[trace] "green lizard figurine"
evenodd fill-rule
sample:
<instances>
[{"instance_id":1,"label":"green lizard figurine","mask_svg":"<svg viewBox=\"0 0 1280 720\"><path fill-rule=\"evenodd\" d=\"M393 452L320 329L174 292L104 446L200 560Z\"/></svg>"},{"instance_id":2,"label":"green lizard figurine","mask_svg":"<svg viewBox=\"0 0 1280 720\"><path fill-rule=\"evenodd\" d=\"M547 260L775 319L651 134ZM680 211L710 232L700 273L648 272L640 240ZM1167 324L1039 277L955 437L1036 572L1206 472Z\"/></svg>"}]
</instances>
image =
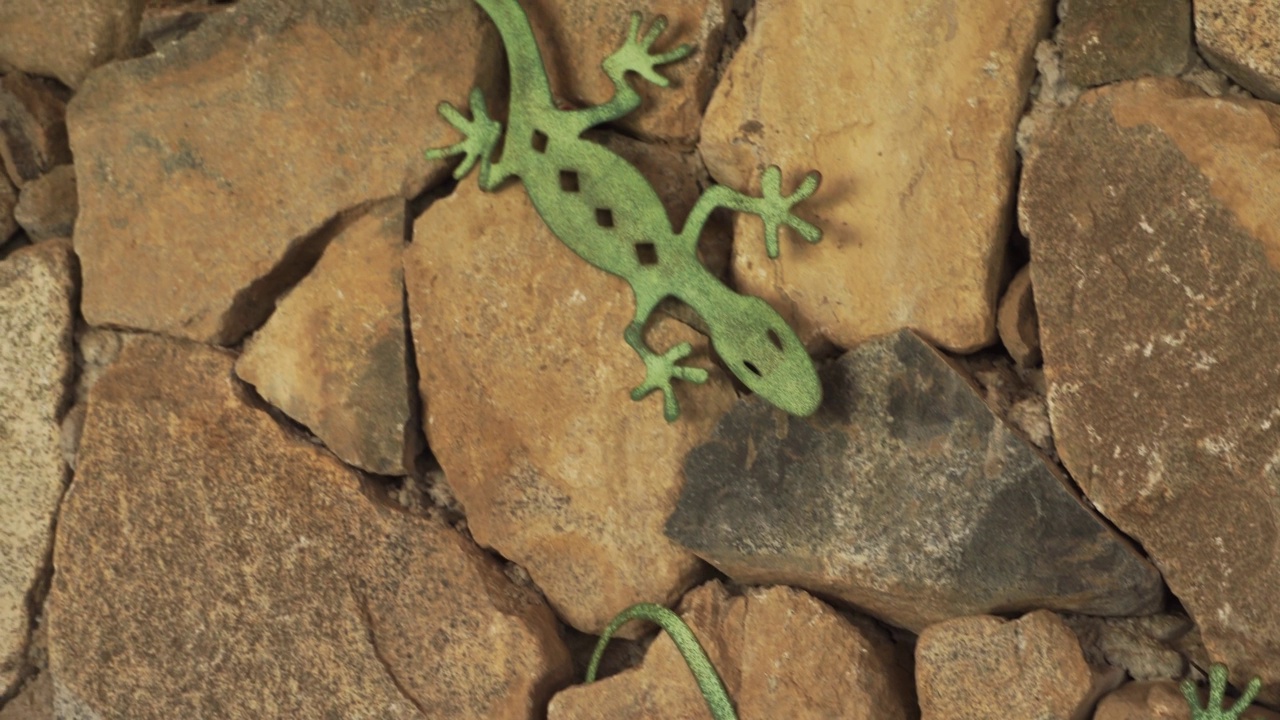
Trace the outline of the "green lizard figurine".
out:
<instances>
[{"instance_id":1,"label":"green lizard figurine","mask_svg":"<svg viewBox=\"0 0 1280 720\"><path fill-rule=\"evenodd\" d=\"M630 393L635 401L658 389L664 393L664 416L670 423L680 415L672 387L673 378L702 384L708 377L706 370L677 364L691 353L691 346L684 342L659 355L648 347L643 333L648 319L661 300L675 296L699 313L708 328L713 347L730 370L752 391L789 413L806 417L821 403L821 386L809 355L785 321L762 299L735 294L697 260L697 241L710 212L720 207L759 215L764 222L768 256L777 257L779 227L787 224L811 244L821 239L820 229L790 213L791 207L816 191L820 175L811 171L789 197L781 194L781 170L770 166L762 176L762 198L753 198L719 185L710 187L700 197L677 234L656 192L633 166L604 147L580 137L587 129L622 117L638 107L641 99L625 78L630 71L664 88L670 82L654 68L684 58L692 51L687 44L658 55L650 50L667 23L660 15L641 38L641 14L633 12L625 42L602 63L616 90L604 105L565 111L555 105L542 58L529 22L517 0L476 0L497 26L509 59L510 97L506 134L500 158L493 157L504 129L488 115L480 89L470 92L471 121L445 101L438 110L466 138L449 148L428 150L427 159L465 155L454 176L460 179L479 161L479 187L490 192L511 176L521 179L539 215L560 240L590 264L627 280L635 295L637 311L623 335L646 365L646 379Z\"/></svg>"},{"instance_id":2,"label":"green lizard figurine","mask_svg":"<svg viewBox=\"0 0 1280 720\"><path fill-rule=\"evenodd\" d=\"M1238 720L1249 707L1261 690L1261 680L1257 676L1251 679L1244 692L1231 707L1224 709L1224 698L1227 685L1228 669L1220 663L1215 663L1210 667L1208 700L1202 709L1195 686L1189 679L1180 684L1182 693L1190 706L1191 720Z\"/></svg>"}]
</instances>

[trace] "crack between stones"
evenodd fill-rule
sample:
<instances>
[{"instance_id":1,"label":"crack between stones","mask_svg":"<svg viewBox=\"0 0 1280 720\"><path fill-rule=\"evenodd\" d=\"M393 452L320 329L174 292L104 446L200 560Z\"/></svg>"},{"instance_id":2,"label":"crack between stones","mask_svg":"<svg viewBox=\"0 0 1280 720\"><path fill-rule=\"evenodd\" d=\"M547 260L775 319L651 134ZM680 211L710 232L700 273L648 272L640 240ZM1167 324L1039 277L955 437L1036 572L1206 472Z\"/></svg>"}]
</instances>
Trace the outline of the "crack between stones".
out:
<instances>
[{"instance_id":1,"label":"crack between stones","mask_svg":"<svg viewBox=\"0 0 1280 720\"><path fill-rule=\"evenodd\" d=\"M277 301L306 277L318 262L330 243L353 223L364 216L371 208L388 199L387 196L367 200L337 212L313 231L293 240L271 269L238 291L224 315L224 326L214 340L218 345L233 346L261 327L274 312Z\"/></svg>"},{"instance_id":2,"label":"crack between stones","mask_svg":"<svg viewBox=\"0 0 1280 720\"><path fill-rule=\"evenodd\" d=\"M31 680L48 669L40 669L31 657L33 641L37 627L44 621L44 610L55 572L54 551L63 503L75 477L74 471L64 462L62 466L61 490L50 520L48 535L49 541L37 573L24 598L24 603L27 613L27 625L15 681L7 692L0 692L0 710L12 701ZM71 360L69 369L61 383L62 389L54 416L60 429L76 400L76 389L80 379L81 369L77 329L85 324L80 308L81 274L78 255L70 252L71 296L69 300L71 308L68 343Z\"/></svg>"},{"instance_id":3,"label":"crack between stones","mask_svg":"<svg viewBox=\"0 0 1280 720\"><path fill-rule=\"evenodd\" d=\"M431 717L425 706L409 692L393 669L377 642L372 617L367 601L356 589L354 582L348 579L348 585L353 599L360 613L362 623L366 631L366 638L375 657L382 666L386 675L401 696L411 704L422 717Z\"/></svg>"}]
</instances>

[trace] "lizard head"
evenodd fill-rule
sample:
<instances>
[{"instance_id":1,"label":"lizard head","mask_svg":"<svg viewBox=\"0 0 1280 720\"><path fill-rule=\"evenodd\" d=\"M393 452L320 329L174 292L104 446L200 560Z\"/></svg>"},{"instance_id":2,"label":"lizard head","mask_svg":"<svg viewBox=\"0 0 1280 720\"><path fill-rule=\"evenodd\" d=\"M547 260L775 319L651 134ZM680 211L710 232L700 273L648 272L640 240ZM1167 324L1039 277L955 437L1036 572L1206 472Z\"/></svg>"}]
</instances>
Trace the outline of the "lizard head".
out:
<instances>
[{"instance_id":1,"label":"lizard head","mask_svg":"<svg viewBox=\"0 0 1280 720\"><path fill-rule=\"evenodd\" d=\"M753 392L782 410L797 416L810 416L820 405L822 397L821 386L812 361L803 345L783 319L764 301L756 297L733 295L731 311L703 315L709 327L714 348L731 372Z\"/></svg>"}]
</instances>

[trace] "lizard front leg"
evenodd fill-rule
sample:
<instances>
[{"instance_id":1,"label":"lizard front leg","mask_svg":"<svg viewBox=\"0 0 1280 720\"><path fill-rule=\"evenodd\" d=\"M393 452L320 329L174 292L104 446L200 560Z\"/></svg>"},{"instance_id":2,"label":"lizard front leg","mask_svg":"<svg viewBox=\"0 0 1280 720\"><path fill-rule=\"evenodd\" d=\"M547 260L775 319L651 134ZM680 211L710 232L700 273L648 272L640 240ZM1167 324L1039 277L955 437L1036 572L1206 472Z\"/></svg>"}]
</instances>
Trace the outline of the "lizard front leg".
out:
<instances>
[{"instance_id":1,"label":"lizard front leg","mask_svg":"<svg viewBox=\"0 0 1280 720\"><path fill-rule=\"evenodd\" d=\"M692 346L689 342L680 343L660 355L649 348L644 337L644 331L648 318L658 300L643 301L637 292L637 311L633 321L624 331L624 338L640 357L646 366L646 379L631 392L632 400L639 401L657 389L664 393L664 418L669 422L674 422L681 412L672 385L673 378L700 384L706 382L709 377L707 371L701 368L680 366L677 362L692 354Z\"/></svg>"},{"instance_id":2,"label":"lizard front leg","mask_svg":"<svg viewBox=\"0 0 1280 720\"><path fill-rule=\"evenodd\" d=\"M615 91L613 96L607 103L571 112L576 134L597 125L621 118L636 109L641 104L641 98L626 80L627 72L633 72L660 87L668 87L671 82L654 68L685 58L692 50L692 46L683 44L665 53L654 55L650 50L667 25L665 16L656 17L644 37L640 37L642 15L638 12L632 12L625 42L603 61L603 69L614 85Z\"/></svg>"},{"instance_id":3,"label":"lizard front leg","mask_svg":"<svg viewBox=\"0 0 1280 720\"><path fill-rule=\"evenodd\" d=\"M429 160L441 159L458 154L464 154L464 158L453 174L455 179L462 179L479 160L480 165L479 184L482 189L488 191L493 189L507 176L500 172L494 172L495 167L492 161L492 155L502 134L502 124L488 116L482 91L474 87L469 97L473 120L468 120L449 102L441 101L437 112L465 136L463 140L449 147L426 150L425 156Z\"/></svg>"},{"instance_id":4,"label":"lizard front leg","mask_svg":"<svg viewBox=\"0 0 1280 720\"><path fill-rule=\"evenodd\" d=\"M811 196L819 185L820 175L816 171L810 172L791 195L785 197L781 192L781 170L776 166L769 166L762 177L762 197L755 198L721 185L714 185L702 193L689 215L680 234L681 244L690 247L695 247L707 219L713 210L720 207L757 215L764 221L766 250L770 258L776 258L780 252L778 234L780 226L785 224L791 227L808 242L817 243L822 237L821 229L791 213L791 209L795 204Z\"/></svg>"}]
</instances>

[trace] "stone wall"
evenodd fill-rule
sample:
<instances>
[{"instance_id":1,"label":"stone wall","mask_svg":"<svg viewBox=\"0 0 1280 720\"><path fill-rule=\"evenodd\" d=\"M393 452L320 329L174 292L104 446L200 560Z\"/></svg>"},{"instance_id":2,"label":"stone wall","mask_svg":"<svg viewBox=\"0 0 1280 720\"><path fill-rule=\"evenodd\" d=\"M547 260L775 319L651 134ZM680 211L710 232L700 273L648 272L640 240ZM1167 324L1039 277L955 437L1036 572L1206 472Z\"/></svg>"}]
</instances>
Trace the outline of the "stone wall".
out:
<instances>
[{"instance_id":1,"label":"stone wall","mask_svg":"<svg viewBox=\"0 0 1280 720\"><path fill-rule=\"evenodd\" d=\"M815 169L822 183L793 213L824 233L816 244L785 228L774 258L767 223L748 213L713 213L695 252L717 281L769 304L794 330L816 366L824 401L811 417L789 415L748 390L713 344L720 325L678 301L659 304L644 337L705 380L631 400L648 367L623 336L637 309L628 280L592 267L554 234L518 180L489 192L423 151L459 141L440 104L473 116L475 87L499 120L513 110L503 39L474 0L3 0L0 20L0 718L711 718L673 641L638 622L624 627L597 683L581 683L596 638L619 611L642 601L674 607L700 639L742 718L1191 719L1176 684L1225 663L1236 689L1260 677L1258 719L1280 700L1280 202L1280 6L1268 0L643 0L522 0L560 111L607 103L615 89L600 64L632 33L659 55L688 42L690 56L628 75L641 107L582 138L629 162L657 193L674 233L713 183L767 198L773 165L786 195Z\"/></svg>"}]
</instances>

